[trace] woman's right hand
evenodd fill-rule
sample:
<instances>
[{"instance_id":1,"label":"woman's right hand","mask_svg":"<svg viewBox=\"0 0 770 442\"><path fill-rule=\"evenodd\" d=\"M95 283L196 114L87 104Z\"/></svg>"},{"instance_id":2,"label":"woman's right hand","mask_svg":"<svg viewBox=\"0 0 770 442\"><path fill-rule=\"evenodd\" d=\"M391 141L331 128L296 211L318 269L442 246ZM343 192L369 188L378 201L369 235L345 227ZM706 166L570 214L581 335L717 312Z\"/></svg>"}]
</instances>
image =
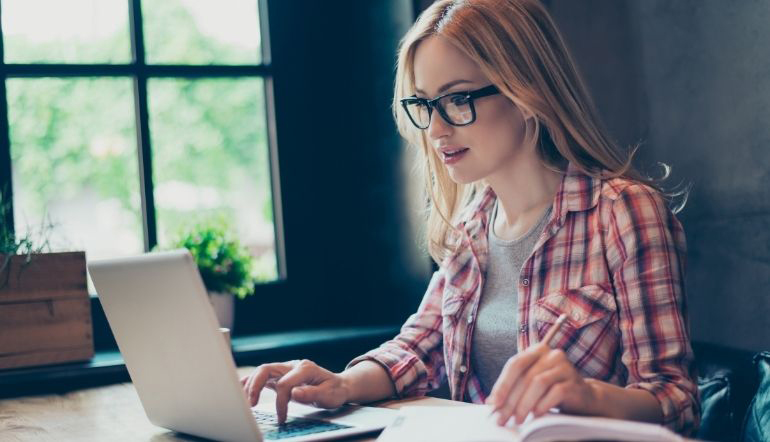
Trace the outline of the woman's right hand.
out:
<instances>
[{"instance_id":1,"label":"woman's right hand","mask_svg":"<svg viewBox=\"0 0 770 442\"><path fill-rule=\"evenodd\" d=\"M264 387L272 388L276 393L276 409L279 423L285 422L287 413L288 401L292 399L298 402L322 408L336 408L348 402L349 390L344 377L323 368L308 360L294 361L280 363L272 363L260 365L255 371L240 380L247 398L251 406L257 405L260 393Z\"/></svg>"}]
</instances>

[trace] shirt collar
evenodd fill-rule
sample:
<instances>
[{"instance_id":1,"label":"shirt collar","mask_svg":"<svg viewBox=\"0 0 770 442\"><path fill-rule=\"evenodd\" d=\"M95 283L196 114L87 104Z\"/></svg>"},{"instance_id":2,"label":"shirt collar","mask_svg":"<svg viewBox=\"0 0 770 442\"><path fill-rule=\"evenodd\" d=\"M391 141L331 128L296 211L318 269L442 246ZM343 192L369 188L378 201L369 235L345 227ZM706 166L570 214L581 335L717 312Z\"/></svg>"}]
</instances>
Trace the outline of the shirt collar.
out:
<instances>
[{"instance_id":1,"label":"shirt collar","mask_svg":"<svg viewBox=\"0 0 770 442\"><path fill-rule=\"evenodd\" d=\"M554 207L554 211L563 217L568 212L578 212L588 210L594 207L598 204L601 188L601 178L591 176L581 171L570 162L561 184L555 198Z\"/></svg>"},{"instance_id":2,"label":"shirt collar","mask_svg":"<svg viewBox=\"0 0 770 442\"><path fill-rule=\"evenodd\" d=\"M601 188L601 178L591 176L581 171L570 162L565 173L555 196L552 217L558 216L559 220L563 220L568 212L578 212L588 210L594 207L598 204ZM481 190L480 195L471 202L468 213L472 215L463 224L464 229L470 237L476 237L482 232L486 232L486 227L496 200L496 195L490 186L486 186Z\"/></svg>"}]
</instances>

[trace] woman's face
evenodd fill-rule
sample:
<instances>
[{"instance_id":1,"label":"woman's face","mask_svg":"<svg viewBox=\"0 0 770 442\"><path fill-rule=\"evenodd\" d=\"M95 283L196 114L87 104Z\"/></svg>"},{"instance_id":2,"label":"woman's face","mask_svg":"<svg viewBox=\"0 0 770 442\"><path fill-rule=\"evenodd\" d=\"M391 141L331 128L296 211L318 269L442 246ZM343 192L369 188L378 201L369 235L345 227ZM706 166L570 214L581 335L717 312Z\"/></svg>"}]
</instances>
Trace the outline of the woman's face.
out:
<instances>
[{"instance_id":1,"label":"woman's face","mask_svg":"<svg viewBox=\"0 0 770 442\"><path fill-rule=\"evenodd\" d=\"M449 175L455 182L465 184L492 177L496 173L507 170L525 155L535 155L534 146L523 146L526 128L524 117L515 104L502 94L498 94L475 99L476 121L469 125L460 127L448 124L434 108L430 122L426 130L434 152L448 170ZM447 93L477 90L491 84L475 63L449 42L440 37L432 36L419 43L415 53L414 66L416 93L418 97L431 99ZM447 155L459 149L465 149L453 155Z\"/></svg>"}]
</instances>

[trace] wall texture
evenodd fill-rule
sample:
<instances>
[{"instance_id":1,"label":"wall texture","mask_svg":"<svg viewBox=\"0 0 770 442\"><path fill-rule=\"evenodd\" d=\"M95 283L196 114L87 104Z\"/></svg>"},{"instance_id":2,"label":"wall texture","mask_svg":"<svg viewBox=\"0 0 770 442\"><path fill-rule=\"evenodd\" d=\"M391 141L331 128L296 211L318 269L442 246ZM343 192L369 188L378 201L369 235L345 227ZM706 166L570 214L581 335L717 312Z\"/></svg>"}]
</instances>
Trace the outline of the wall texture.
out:
<instances>
[{"instance_id":1,"label":"wall texture","mask_svg":"<svg viewBox=\"0 0 770 442\"><path fill-rule=\"evenodd\" d=\"M649 165L661 160L674 168L669 183L690 182L693 186L688 204L679 215L687 233L689 252L687 284L693 339L756 351L770 349L770 50L770 3L760 0L726 2L719 0L584 0L552 0L546 2L564 34L595 97L597 107L615 138L625 146L642 140L639 165Z\"/></svg>"},{"instance_id":2,"label":"wall texture","mask_svg":"<svg viewBox=\"0 0 770 442\"><path fill-rule=\"evenodd\" d=\"M430 276L429 263L414 240L412 222L404 203L408 192L402 173L404 149L391 117L394 56L399 40L413 21L412 0L336 1L269 0L270 30L280 185L287 272L287 280L260 288L260 295L248 298L239 305L237 322L240 334L309 328L399 324L417 308Z\"/></svg>"}]
</instances>

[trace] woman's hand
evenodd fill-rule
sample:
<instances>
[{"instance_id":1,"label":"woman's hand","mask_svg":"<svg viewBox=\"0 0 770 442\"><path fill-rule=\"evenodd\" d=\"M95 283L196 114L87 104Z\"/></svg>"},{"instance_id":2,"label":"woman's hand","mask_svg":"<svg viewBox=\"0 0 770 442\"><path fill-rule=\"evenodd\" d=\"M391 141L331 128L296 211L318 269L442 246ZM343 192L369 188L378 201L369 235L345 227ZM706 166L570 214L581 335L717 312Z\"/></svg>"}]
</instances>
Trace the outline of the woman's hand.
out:
<instances>
[{"instance_id":1,"label":"woman's hand","mask_svg":"<svg viewBox=\"0 0 770 442\"><path fill-rule=\"evenodd\" d=\"M260 393L264 387L272 388L276 393L276 409L279 423L285 422L287 413L288 401L292 399L298 402L324 408L335 408L345 404L348 400L349 394L345 379L338 374L333 373L308 360L281 362L260 365L253 373L241 379L241 383L251 406L257 405Z\"/></svg>"},{"instance_id":2,"label":"woman's hand","mask_svg":"<svg viewBox=\"0 0 770 442\"><path fill-rule=\"evenodd\" d=\"M521 424L531 411L536 417L543 415L552 407L558 407L563 411L576 414L595 414L592 410L596 406L597 394L592 384L583 379L561 349L552 349L541 342L515 355L507 361L486 402L494 406L498 413L498 425L504 425L513 416L517 424Z\"/></svg>"}]
</instances>

